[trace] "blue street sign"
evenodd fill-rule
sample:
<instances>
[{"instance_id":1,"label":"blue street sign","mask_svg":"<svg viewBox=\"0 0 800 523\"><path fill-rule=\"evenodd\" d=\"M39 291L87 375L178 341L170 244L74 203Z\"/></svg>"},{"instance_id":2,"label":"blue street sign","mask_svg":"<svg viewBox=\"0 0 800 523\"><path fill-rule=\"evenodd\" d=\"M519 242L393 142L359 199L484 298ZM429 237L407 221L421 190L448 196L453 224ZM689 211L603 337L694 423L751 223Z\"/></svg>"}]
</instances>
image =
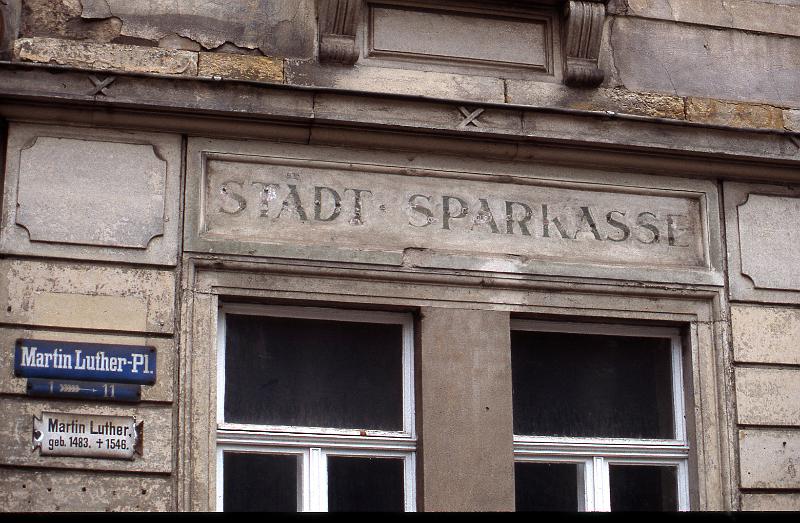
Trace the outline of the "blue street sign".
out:
<instances>
[{"instance_id":1,"label":"blue street sign","mask_svg":"<svg viewBox=\"0 0 800 523\"><path fill-rule=\"evenodd\" d=\"M18 339L15 348L14 372L16 376L22 377L111 382L115 383L154 384L156 380L156 348L145 346L119 345L23 339Z\"/></svg>"},{"instance_id":2,"label":"blue street sign","mask_svg":"<svg viewBox=\"0 0 800 523\"><path fill-rule=\"evenodd\" d=\"M61 380L53 380L30 378L27 382L27 394L31 396L40 396L82 399L137 402L141 400L141 385L135 384L92 382Z\"/></svg>"}]
</instances>

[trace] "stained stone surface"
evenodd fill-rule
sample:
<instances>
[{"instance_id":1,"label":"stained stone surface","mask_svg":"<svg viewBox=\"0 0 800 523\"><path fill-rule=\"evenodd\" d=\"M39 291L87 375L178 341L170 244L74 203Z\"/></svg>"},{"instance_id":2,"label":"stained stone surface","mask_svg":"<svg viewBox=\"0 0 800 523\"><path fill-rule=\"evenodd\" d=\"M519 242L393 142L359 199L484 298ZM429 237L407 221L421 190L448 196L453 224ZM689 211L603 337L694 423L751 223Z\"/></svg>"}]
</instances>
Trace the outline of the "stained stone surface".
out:
<instances>
[{"instance_id":1,"label":"stained stone surface","mask_svg":"<svg viewBox=\"0 0 800 523\"><path fill-rule=\"evenodd\" d=\"M5 259L0 261L0 321L7 324L113 331L173 333L175 326L175 275L170 271L90 264Z\"/></svg>"},{"instance_id":2,"label":"stained stone surface","mask_svg":"<svg viewBox=\"0 0 800 523\"><path fill-rule=\"evenodd\" d=\"M741 500L741 509L745 511L800 511L800 493L786 492L788 493L752 493L748 492L743 494Z\"/></svg>"},{"instance_id":3,"label":"stained stone surface","mask_svg":"<svg viewBox=\"0 0 800 523\"><path fill-rule=\"evenodd\" d=\"M780 105L800 107L800 39L751 33L742 31L722 31L715 28L677 24L669 22L628 17L615 17L610 33L611 52L616 71L615 79L633 91L654 91L679 95L700 96L725 100L758 101Z\"/></svg>"},{"instance_id":4,"label":"stained stone surface","mask_svg":"<svg viewBox=\"0 0 800 523\"><path fill-rule=\"evenodd\" d=\"M797 342L800 337L800 310L790 307L769 307L754 305L732 304L731 311L732 337L735 361L759 363L776 363L800 365L800 346Z\"/></svg>"},{"instance_id":5,"label":"stained stone surface","mask_svg":"<svg viewBox=\"0 0 800 523\"><path fill-rule=\"evenodd\" d=\"M800 489L800 429L754 429L739 430L739 446L741 482L742 488L786 489Z\"/></svg>"},{"instance_id":6,"label":"stained stone surface","mask_svg":"<svg viewBox=\"0 0 800 523\"><path fill-rule=\"evenodd\" d=\"M625 6L628 14L641 17L662 19L693 24L698 24L768 33L800 36L800 3L794 0L625 0Z\"/></svg>"},{"instance_id":7,"label":"stained stone surface","mask_svg":"<svg viewBox=\"0 0 800 523\"><path fill-rule=\"evenodd\" d=\"M173 509L172 478L163 475L131 474L109 472L23 468L4 468L0 478L0 504L4 511L14 512L31 511L39 512L150 511L167 511Z\"/></svg>"},{"instance_id":8,"label":"stained stone surface","mask_svg":"<svg viewBox=\"0 0 800 523\"><path fill-rule=\"evenodd\" d=\"M283 81L283 60L268 57L226 53L213 53L199 52L198 76L227 78L262 81L279 82Z\"/></svg>"},{"instance_id":9,"label":"stained stone surface","mask_svg":"<svg viewBox=\"0 0 800 523\"><path fill-rule=\"evenodd\" d=\"M735 372L737 412L738 422L745 425L793 426L800 426L800 369L792 368L737 368Z\"/></svg>"},{"instance_id":10,"label":"stained stone surface","mask_svg":"<svg viewBox=\"0 0 800 523\"><path fill-rule=\"evenodd\" d=\"M193 76L197 74L197 52L118 44L83 42L50 38L25 38L16 40L14 48L14 56L16 60L23 61L47 63L102 70L183 75Z\"/></svg>"}]
</instances>

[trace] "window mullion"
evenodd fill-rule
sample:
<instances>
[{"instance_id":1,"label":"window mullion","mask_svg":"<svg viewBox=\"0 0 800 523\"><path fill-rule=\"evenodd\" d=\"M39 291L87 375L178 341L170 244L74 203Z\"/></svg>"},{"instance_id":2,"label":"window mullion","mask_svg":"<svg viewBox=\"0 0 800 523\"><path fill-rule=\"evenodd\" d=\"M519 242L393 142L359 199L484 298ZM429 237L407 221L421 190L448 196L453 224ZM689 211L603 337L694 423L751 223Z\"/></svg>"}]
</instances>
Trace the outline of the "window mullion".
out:
<instances>
[{"instance_id":1,"label":"window mullion","mask_svg":"<svg viewBox=\"0 0 800 523\"><path fill-rule=\"evenodd\" d=\"M309 512L312 510L311 505L311 487L311 462L310 449L306 449L302 454L301 461L301 474L299 474L298 488L298 510L305 512Z\"/></svg>"},{"instance_id":2,"label":"window mullion","mask_svg":"<svg viewBox=\"0 0 800 523\"><path fill-rule=\"evenodd\" d=\"M683 393L683 374L680 336L674 336L671 338L672 350L672 375L673 391L674 411L675 435L676 439L686 442L685 415L685 405Z\"/></svg>"},{"instance_id":3,"label":"window mullion","mask_svg":"<svg viewBox=\"0 0 800 523\"><path fill-rule=\"evenodd\" d=\"M607 461L602 457L594 457L592 465L593 479L594 511L610 512L610 507L609 473Z\"/></svg>"},{"instance_id":4,"label":"window mullion","mask_svg":"<svg viewBox=\"0 0 800 523\"><path fill-rule=\"evenodd\" d=\"M326 457L321 448L311 448L309 455L310 460L309 497L310 498L309 507L310 511L315 512L326 512L328 504L327 495L327 468Z\"/></svg>"},{"instance_id":5,"label":"window mullion","mask_svg":"<svg viewBox=\"0 0 800 523\"><path fill-rule=\"evenodd\" d=\"M595 502L594 501L593 459L588 459L583 462L583 467L577 467L578 479L578 512L594 511Z\"/></svg>"},{"instance_id":6,"label":"window mullion","mask_svg":"<svg viewBox=\"0 0 800 523\"><path fill-rule=\"evenodd\" d=\"M690 501L688 483L688 462L685 460L679 462L677 466L678 500L678 511L690 511Z\"/></svg>"},{"instance_id":7,"label":"window mullion","mask_svg":"<svg viewBox=\"0 0 800 523\"><path fill-rule=\"evenodd\" d=\"M415 456L412 452L404 458L404 485L405 505L404 507L406 512L416 512L416 492L414 479L416 471L416 463Z\"/></svg>"}]
</instances>

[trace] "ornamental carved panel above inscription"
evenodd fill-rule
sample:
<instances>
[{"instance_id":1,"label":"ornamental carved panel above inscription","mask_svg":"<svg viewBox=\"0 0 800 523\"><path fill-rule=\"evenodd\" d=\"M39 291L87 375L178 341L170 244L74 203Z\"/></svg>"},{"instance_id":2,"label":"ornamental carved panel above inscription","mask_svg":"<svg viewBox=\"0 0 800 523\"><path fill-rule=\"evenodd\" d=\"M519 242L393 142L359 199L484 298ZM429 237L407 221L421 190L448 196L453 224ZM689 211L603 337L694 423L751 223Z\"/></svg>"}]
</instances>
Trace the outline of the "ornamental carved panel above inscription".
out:
<instances>
[{"instance_id":1,"label":"ornamental carved panel above inscription","mask_svg":"<svg viewBox=\"0 0 800 523\"><path fill-rule=\"evenodd\" d=\"M496 175L429 169L411 169L383 164L338 161L321 151L312 158L234 155L218 152L195 153L190 165L187 247L192 250L255 255L433 267L442 266L502 272L538 272L547 264L584 264L609 268L646 267L670 271L685 270L712 271L705 214L707 203L704 193L574 182L517 175Z\"/></svg>"}]
</instances>

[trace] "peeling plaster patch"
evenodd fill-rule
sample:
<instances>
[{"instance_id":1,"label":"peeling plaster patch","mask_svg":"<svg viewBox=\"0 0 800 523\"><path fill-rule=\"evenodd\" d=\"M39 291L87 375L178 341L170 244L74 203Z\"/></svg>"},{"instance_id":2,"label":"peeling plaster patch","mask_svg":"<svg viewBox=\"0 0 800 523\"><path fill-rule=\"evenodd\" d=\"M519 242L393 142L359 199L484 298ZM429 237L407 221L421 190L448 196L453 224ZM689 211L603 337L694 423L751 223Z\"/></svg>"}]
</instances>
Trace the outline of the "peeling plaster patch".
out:
<instances>
[{"instance_id":1,"label":"peeling plaster patch","mask_svg":"<svg viewBox=\"0 0 800 523\"><path fill-rule=\"evenodd\" d=\"M314 54L316 27L314 0L249 0L245 2L231 2L220 0L153 0L147 3L124 0L84 0L81 15L84 19L114 16L122 20L121 36L144 39L156 42L175 35L194 41L204 49L215 49L229 42L241 49L260 50L267 55L287 57L310 58Z\"/></svg>"},{"instance_id":2,"label":"peeling plaster patch","mask_svg":"<svg viewBox=\"0 0 800 523\"><path fill-rule=\"evenodd\" d=\"M199 51L203 48L198 43L190 39L174 34L173 35L169 35L162 38L158 41L158 47L169 49L184 50L195 51Z\"/></svg>"},{"instance_id":3,"label":"peeling plaster patch","mask_svg":"<svg viewBox=\"0 0 800 523\"><path fill-rule=\"evenodd\" d=\"M171 50L127 45L78 42L48 38L26 38L15 41L14 55L16 60L43 63L50 63L103 70L115 70L131 72L148 72L164 74L181 74L195 77L197 73L197 53L179 50Z\"/></svg>"},{"instance_id":4,"label":"peeling plaster patch","mask_svg":"<svg viewBox=\"0 0 800 523\"><path fill-rule=\"evenodd\" d=\"M81 5L79 0L26 0L22 5L20 32L21 37L41 36L109 42L119 35L123 22L118 18L109 16L102 19L96 19L88 20L81 18Z\"/></svg>"},{"instance_id":5,"label":"peeling plaster patch","mask_svg":"<svg viewBox=\"0 0 800 523\"><path fill-rule=\"evenodd\" d=\"M81 0L82 8L82 12L81 14L82 18L93 19L101 19L108 18L112 16L111 10L106 0Z\"/></svg>"},{"instance_id":6,"label":"peeling plaster patch","mask_svg":"<svg viewBox=\"0 0 800 523\"><path fill-rule=\"evenodd\" d=\"M234 54L252 55L259 56L264 56L260 49L253 49L241 48L230 42L226 42L219 47L209 50L214 52Z\"/></svg>"}]
</instances>

